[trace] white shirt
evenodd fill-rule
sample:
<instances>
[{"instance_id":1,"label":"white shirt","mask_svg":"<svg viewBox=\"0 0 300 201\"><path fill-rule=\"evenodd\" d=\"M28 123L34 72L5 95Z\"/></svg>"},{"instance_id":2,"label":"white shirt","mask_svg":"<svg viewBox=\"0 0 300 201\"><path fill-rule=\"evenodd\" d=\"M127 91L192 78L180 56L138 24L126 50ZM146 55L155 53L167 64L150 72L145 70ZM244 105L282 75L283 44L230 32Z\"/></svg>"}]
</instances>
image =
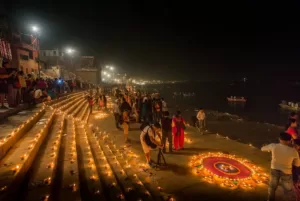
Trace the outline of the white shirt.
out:
<instances>
[{"instance_id":1,"label":"white shirt","mask_svg":"<svg viewBox=\"0 0 300 201\"><path fill-rule=\"evenodd\" d=\"M151 126L146 126L143 130L140 136L141 136L141 139L144 139L144 137L147 133L147 131L150 138L153 137L156 141L160 141L160 139L158 135L155 135L154 130L149 127Z\"/></svg>"},{"instance_id":2,"label":"white shirt","mask_svg":"<svg viewBox=\"0 0 300 201\"><path fill-rule=\"evenodd\" d=\"M113 106L113 113L115 113L120 114L120 110L118 104L114 103Z\"/></svg>"},{"instance_id":3,"label":"white shirt","mask_svg":"<svg viewBox=\"0 0 300 201\"><path fill-rule=\"evenodd\" d=\"M40 89L36 89L38 90L35 90L34 94L34 98L37 99L38 99L43 95L41 90Z\"/></svg>"},{"instance_id":4,"label":"white shirt","mask_svg":"<svg viewBox=\"0 0 300 201\"><path fill-rule=\"evenodd\" d=\"M294 148L278 143L277 144L273 143L262 147L261 150L263 151L272 152L272 158L271 165L271 169L274 169L279 170L286 174L292 174L292 165L294 165L298 167L300 166L300 162L298 153Z\"/></svg>"},{"instance_id":5,"label":"white shirt","mask_svg":"<svg viewBox=\"0 0 300 201\"><path fill-rule=\"evenodd\" d=\"M206 115L205 114L204 112L199 111L197 115L197 119L200 120L204 120Z\"/></svg>"}]
</instances>

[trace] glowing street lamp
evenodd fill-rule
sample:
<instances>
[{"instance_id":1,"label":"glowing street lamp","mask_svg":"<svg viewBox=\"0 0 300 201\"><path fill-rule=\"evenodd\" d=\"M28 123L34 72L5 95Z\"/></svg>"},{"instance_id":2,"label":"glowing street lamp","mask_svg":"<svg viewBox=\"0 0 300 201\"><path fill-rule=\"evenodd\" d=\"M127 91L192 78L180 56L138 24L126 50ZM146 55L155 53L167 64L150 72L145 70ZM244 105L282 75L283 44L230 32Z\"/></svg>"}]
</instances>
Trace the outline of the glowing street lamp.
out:
<instances>
[{"instance_id":1,"label":"glowing street lamp","mask_svg":"<svg viewBox=\"0 0 300 201\"><path fill-rule=\"evenodd\" d=\"M37 26L32 26L32 31L36 33L40 30L39 29Z\"/></svg>"},{"instance_id":2,"label":"glowing street lamp","mask_svg":"<svg viewBox=\"0 0 300 201\"><path fill-rule=\"evenodd\" d=\"M74 68L73 63L73 58L72 60L73 53L76 51L72 48L68 48L64 51L69 55L70 55L70 57L71 67Z\"/></svg>"},{"instance_id":3,"label":"glowing street lamp","mask_svg":"<svg viewBox=\"0 0 300 201\"><path fill-rule=\"evenodd\" d=\"M114 69L114 67L112 66L110 66L110 70L113 71Z\"/></svg>"},{"instance_id":4,"label":"glowing street lamp","mask_svg":"<svg viewBox=\"0 0 300 201\"><path fill-rule=\"evenodd\" d=\"M75 52L75 50L71 48L67 48L66 51L66 53L71 55L71 54Z\"/></svg>"},{"instance_id":5,"label":"glowing street lamp","mask_svg":"<svg viewBox=\"0 0 300 201\"><path fill-rule=\"evenodd\" d=\"M39 30L38 26L32 26L32 30L35 34L36 36L37 44L41 43L39 41ZM38 72L38 78L40 78L40 61L39 63L40 57L40 52L38 47L37 51L38 55L37 56ZM32 44L33 46L33 41ZM34 51L34 46L33 49Z\"/></svg>"},{"instance_id":6,"label":"glowing street lamp","mask_svg":"<svg viewBox=\"0 0 300 201\"><path fill-rule=\"evenodd\" d=\"M107 75L107 72L105 71L102 73L105 75Z\"/></svg>"},{"instance_id":7,"label":"glowing street lamp","mask_svg":"<svg viewBox=\"0 0 300 201\"><path fill-rule=\"evenodd\" d=\"M110 78L112 76L110 74L106 74L108 75L106 76Z\"/></svg>"}]
</instances>

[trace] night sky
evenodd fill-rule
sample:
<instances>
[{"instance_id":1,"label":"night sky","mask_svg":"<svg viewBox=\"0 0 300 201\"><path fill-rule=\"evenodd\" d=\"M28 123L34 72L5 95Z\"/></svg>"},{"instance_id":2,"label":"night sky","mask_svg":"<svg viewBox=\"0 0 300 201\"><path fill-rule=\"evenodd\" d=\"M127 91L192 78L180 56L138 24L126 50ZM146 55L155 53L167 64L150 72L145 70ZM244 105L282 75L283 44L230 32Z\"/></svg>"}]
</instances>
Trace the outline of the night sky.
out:
<instances>
[{"instance_id":1,"label":"night sky","mask_svg":"<svg viewBox=\"0 0 300 201\"><path fill-rule=\"evenodd\" d=\"M67 1L49 2L47 0L39 1L13 1L7 8L8 13L24 28L28 28L30 24L38 24L42 29L41 38L42 48L62 48L70 45L79 50L82 55L96 55L102 64L111 64L133 76L141 76L147 78L170 79L182 79L207 81L239 79L245 77L254 80L274 80L299 79L300 60L300 18L299 11L300 5L291 1L200 1L193 3L189 1L98 1L86 1L63 3Z\"/></svg>"}]
</instances>

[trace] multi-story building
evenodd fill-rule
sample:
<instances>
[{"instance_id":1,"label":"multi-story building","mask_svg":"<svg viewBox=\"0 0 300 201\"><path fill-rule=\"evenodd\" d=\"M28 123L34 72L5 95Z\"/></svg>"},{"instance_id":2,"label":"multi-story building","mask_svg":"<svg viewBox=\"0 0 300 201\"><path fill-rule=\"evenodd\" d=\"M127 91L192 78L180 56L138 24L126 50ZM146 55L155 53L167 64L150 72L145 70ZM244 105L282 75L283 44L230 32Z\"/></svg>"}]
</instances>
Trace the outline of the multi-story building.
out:
<instances>
[{"instance_id":1,"label":"multi-story building","mask_svg":"<svg viewBox=\"0 0 300 201\"><path fill-rule=\"evenodd\" d=\"M52 49L54 50L40 50L40 55L41 59L43 57L62 57L64 56L64 52L57 49Z\"/></svg>"},{"instance_id":2,"label":"multi-story building","mask_svg":"<svg viewBox=\"0 0 300 201\"><path fill-rule=\"evenodd\" d=\"M63 51L62 51L58 49L53 49L51 50L40 50L40 55L39 57L41 62L45 64L43 71L46 75L53 77L60 77L62 73L62 70L66 68L64 67L67 65L65 56Z\"/></svg>"},{"instance_id":3,"label":"multi-story building","mask_svg":"<svg viewBox=\"0 0 300 201\"><path fill-rule=\"evenodd\" d=\"M38 58L39 42L36 36L21 33L17 31L12 33L12 66L17 68L27 74L29 73L33 73L38 76Z\"/></svg>"}]
</instances>

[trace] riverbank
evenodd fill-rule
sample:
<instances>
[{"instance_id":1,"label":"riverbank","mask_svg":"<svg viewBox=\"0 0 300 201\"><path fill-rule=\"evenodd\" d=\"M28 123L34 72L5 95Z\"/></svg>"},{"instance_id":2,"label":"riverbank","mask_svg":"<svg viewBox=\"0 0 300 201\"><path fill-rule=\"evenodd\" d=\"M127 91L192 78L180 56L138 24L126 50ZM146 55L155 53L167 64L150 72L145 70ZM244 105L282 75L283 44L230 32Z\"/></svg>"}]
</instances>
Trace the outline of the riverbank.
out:
<instances>
[{"instance_id":1,"label":"riverbank","mask_svg":"<svg viewBox=\"0 0 300 201\"><path fill-rule=\"evenodd\" d=\"M208 134L215 134L217 133L223 136L242 143L254 146L259 148L265 144L271 143L278 142L278 138L279 134L285 128L273 124L257 122L253 121L248 121L236 115L232 114L219 112L218 111L206 110L207 120L207 124ZM171 114L175 114L177 110L181 111L184 118L191 126L194 131L197 132L197 129L193 125L195 117L197 113L198 109L187 109L182 106L176 106L172 105L169 109Z\"/></svg>"},{"instance_id":2,"label":"riverbank","mask_svg":"<svg viewBox=\"0 0 300 201\"><path fill-rule=\"evenodd\" d=\"M216 200L225 201L229 200L260 201L266 200L267 190L267 185L258 186L253 190L243 190L241 189L231 190L223 188L216 184L210 184L202 180L199 176L192 173L192 168L188 165L193 155L211 152L220 152L234 154L240 157L245 158L257 165L263 168L264 172L268 173L270 164L270 154L262 152L256 148L215 134L199 135L193 127L188 127L186 131L186 136L189 143L185 143L185 150L171 154L164 154L169 167L159 170L152 169L141 166L145 161L139 138L140 135L139 124L133 122L130 126L131 129L129 135L131 142L130 146L125 146L124 141L123 132L115 128L114 120L112 115L107 116L100 120L96 118L100 115L96 113L90 117L90 123L99 128L102 133L107 133L108 137L113 143L117 151L123 153L123 159L128 161L128 163L139 178L143 178L142 182L152 186L161 188L164 194L169 195L173 195L177 201L190 200L188 201L209 200ZM127 153L128 149L137 155L137 160L130 160ZM151 158L156 160L157 152L153 151Z\"/></svg>"}]
</instances>

